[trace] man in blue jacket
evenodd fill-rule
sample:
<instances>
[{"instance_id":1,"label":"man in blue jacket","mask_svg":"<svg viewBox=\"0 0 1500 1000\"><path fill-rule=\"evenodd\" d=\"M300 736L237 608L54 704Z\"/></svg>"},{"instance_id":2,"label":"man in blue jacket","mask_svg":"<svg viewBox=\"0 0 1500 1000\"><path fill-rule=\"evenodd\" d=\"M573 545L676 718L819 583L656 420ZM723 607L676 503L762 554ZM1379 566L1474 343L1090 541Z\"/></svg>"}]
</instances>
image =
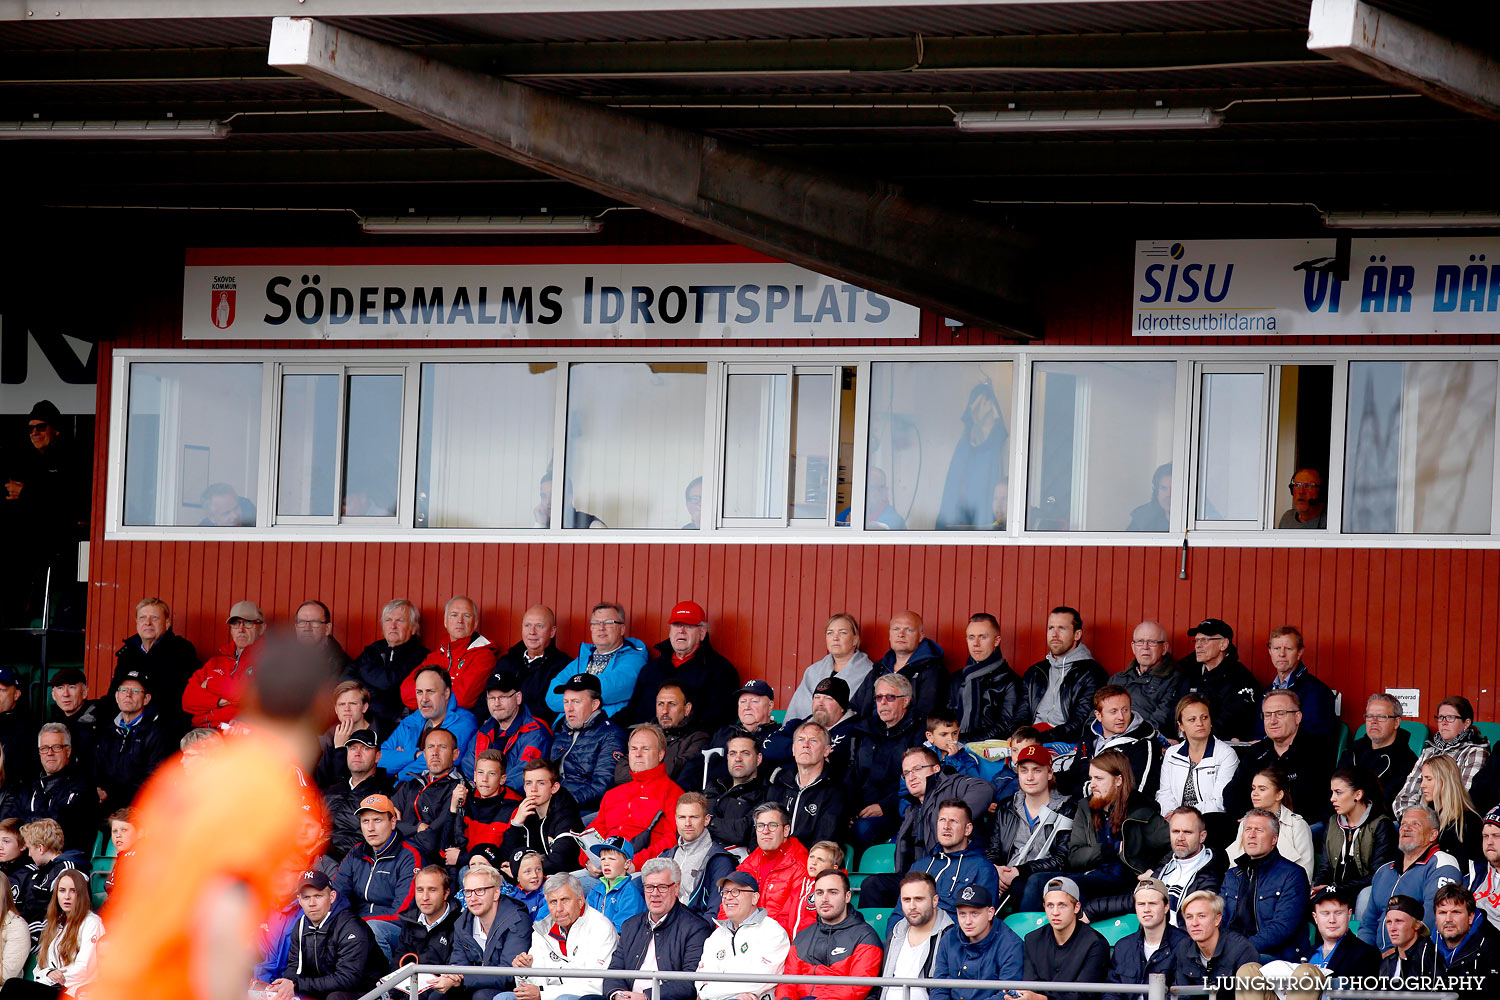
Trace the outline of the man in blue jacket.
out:
<instances>
[{"instance_id":1,"label":"man in blue jacket","mask_svg":"<svg viewBox=\"0 0 1500 1000\"><path fill-rule=\"evenodd\" d=\"M396 829L398 811L386 795L370 795L360 803L358 813L364 845L353 848L344 857L333 883L335 890L355 914L368 924L388 962L400 933L399 917L413 902L414 880L422 865L421 853L405 840Z\"/></svg>"},{"instance_id":2,"label":"man in blue jacket","mask_svg":"<svg viewBox=\"0 0 1500 1000\"><path fill-rule=\"evenodd\" d=\"M890 650L875 664L875 677L893 673L901 675L909 681L913 690L910 707L914 717L924 720L931 709L948 704L949 672L944 661L943 649L924 635L922 617L909 609L893 615L889 627Z\"/></svg>"},{"instance_id":3,"label":"man in blue jacket","mask_svg":"<svg viewBox=\"0 0 1500 1000\"><path fill-rule=\"evenodd\" d=\"M445 671L437 667L425 667L416 674L414 685L418 706L416 711L402 719L381 747L381 765L398 783L421 774L427 769L422 751L424 734L428 729L443 728L452 733L457 747L463 748L473 742L478 729L478 722L470 711L459 706L452 693L450 680ZM472 771L465 771L465 778L473 779Z\"/></svg>"},{"instance_id":4,"label":"man in blue jacket","mask_svg":"<svg viewBox=\"0 0 1500 1000\"><path fill-rule=\"evenodd\" d=\"M519 901L501 894L502 875L494 867L476 864L465 874L463 894L467 911L460 916L455 926L449 965L514 967L516 957L527 951L530 945L533 927L526 907ZM472 1000L491 1000L500 994L515 989L514 977L499 975L468 975L452 977L471 993Z\"/></svg>"},{"instance_id":5,"label":"man in blue jacket","mask_svg":"<svg viewBox=\"0 0 1500 1000\"><path fill-rule=\"evenodd\" d=\"M1135 912L1140 925L1138 930L1120 939L1113 947L1109 977L1110 983L1146 985L1151 974L1164 973L1168 987L1178 983L1176 956L1181 949L1190 945L1191 941L1186 932L1169 924L1170 894L1165 882L1155 878L1143 878L1136 885L1133 896ZM1105 1000L1134 1000L1137 994L1112 994L1104 994Z\"/></svg>"},{"instance_id":6,"label":"man in blue jacket","mask_svg":"<svg viewBox=\"0 0 1500 1000\"><path fill-rule=\"evenodd\" d=\"M602 795L613 785L615 766L625 756L627 741L624 731L607 718L602 708L600 678L590 673L576 673L554 688L553 692L561 698L561 709L549 754L558 771L561 784L573 797L581 814L587 815L597 812Z\"/></svg>"},{"instance_id":7,"label":"man in blue jacket","mask_svg":"<svg viewBox=\"0 0 1500 1000\"><path fill-rule=\"evenodd\" d=\"M561 684L570 677L579 674L588 674L599 678L604 713L612 717L626 707L632 696L638 679L649 658L647 647L640 639L626 637L626 614L619 604L600 602L591 610L589 626L593 642L582 644L576 659L552 678L553 691L546 699L548 708L559 713L563 711Z\"/></svg>"},{"instance_id":8,"label":"man in blue jacket","mask_svg":"<svg viewBox=\"0 0 1500 1000\"><path fill-rule=\"evenodd\" d=\"M939 942L932 976L936 979L965 980L1017 980L1023 977L1023 947L1021 939L1002 922L995 922L995 898L989 889L978 885L968 885L958 893L956 917L959 933L947 933ZM941 987L928 991L929 1000L1002 1000L1002 991Z\"/></svg>"},{"instance_id":9,"label":"man in blue jacket","mask_svg":"<svg viewBox=\"0 0 1500 1000\"><path fill-rule=\"evenodd\" d=\"M1308 880L1305 869L1278 853L1279 820L1266 810L1251 809L1242 820L1242 843L1245 853L1225 876L1222 888L1224 902L1223 927L1243 934L1258 951L1263 961L1294 960L1306 939Z\"/></svg>"},{"instance_id":10,"label":"man in blue jacket","mask_svg":"<svg viewBox=\"0 0 1500 1000\"><path fill-rule=\"evenodd\" d=\"M999 894L998 877L995 865L989 861L980 845L972 841L973 826L971 809L963 799L951 798L940 803L937 820L936 844L927 854L917 859L909 871L929 873L936 881L939 907L951 916L955 915L965 890L972 886L983 889L990 899L996 899Z\"/></svg>"},{"instance_id":11,"label":"man in blue jacket","mask_svg":"<svg viewBox=\"0 0 1500 1000\"><path fill-rule=\"evenodd\" d=\"M1359 938L1383 952L1392 946L1383 916L1389 900L1398 895L1420 900L1424 908L1423 921L1428 928L1436 928L1434 901L1437 889L1450 882L1462 882L1462 873L1458 861L1451 855L1437 848L1439 822L1435 813L1424 807L1413 807L1402 813L1398 830L1398 844L1403 856L1377 869L1371 882L1369 899L1359 917Z\"/></svg>"}]
</instances>

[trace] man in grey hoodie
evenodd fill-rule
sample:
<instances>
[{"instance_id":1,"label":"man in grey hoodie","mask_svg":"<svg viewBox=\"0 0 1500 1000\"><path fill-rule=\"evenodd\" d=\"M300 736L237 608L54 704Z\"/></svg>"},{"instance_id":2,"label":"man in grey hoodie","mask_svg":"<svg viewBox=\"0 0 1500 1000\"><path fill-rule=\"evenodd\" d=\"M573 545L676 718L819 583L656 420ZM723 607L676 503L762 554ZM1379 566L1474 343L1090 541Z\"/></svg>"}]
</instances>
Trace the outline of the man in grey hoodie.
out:
<instances>
[{"instance_id":1,"label":"man in grey hoodie","mask_svg":"<svg viewBox=\"0 0 1500 1000\"><path fill-rule=\"evenodd\" d=\"M1083 622L1081 614L1071 606L1057 606L1048 614L1046 630L1048 655L1027 669L1021 681L1025 707L1023 716L1042 729L1048 742L1079 742L1093 719L1093 698L1095 691L1107 682L1107 673L1082 642Z\"/></svg>"},{"instance_id":2,"label":"man in grey hoodie","mask_svg":"<svg viewBox=\"0 0 1500 1000\"><path fill-rule=\"evenodd\" d=\"M938 946L943 936L954 927L954 921L937 903L937 888L934 878L926 872L910 872L902 879L899 889L899 904L902 918L895 923L886 947L881 975L887 978L930 978ZM881 992L880 1000L901 1000L905 991L900 987L886 987ZM911 988L909 1000L927 1000L926 989Z\"/></svg>"}]
</instances>

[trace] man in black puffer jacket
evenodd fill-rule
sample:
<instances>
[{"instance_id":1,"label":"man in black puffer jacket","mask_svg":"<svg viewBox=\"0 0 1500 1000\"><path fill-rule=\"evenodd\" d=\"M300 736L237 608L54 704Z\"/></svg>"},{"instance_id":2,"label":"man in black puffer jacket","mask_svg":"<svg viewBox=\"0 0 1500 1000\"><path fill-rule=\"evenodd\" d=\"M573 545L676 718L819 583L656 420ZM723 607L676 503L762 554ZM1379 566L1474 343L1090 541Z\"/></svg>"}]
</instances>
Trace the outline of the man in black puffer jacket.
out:
<instances>
[{"instance_id":1,"label":"man in black puffer jacket","mask_svg":"<svg viewBox=\"0 0 1500 1000\"><path fill-rule=\"evenodd\" d=\"M372 988L389 967L367 924L347 908L332 912L336 895L327 876L313 869L304 874L297 887L298 901L303 910L291 932L287 961L279 979L272 983L273 989L287 983L298 996L322 1000L353 1000Z\"/></svg>"},{"instance_id":2,"label":"man in black puffer jacket","mask_svg":"<svg viewBox=\"0 0 1500 1000\"><path fill-rule=\"evenodd\" d=\"M1082 642L1083 624L1081 614L1071 607L1059 606L1050 612L1047 619L1047 656L1027 669L1022 678L1024 702L1023 721L1045 728L1047 742L1078 742L1093 720L1093 698L1095 691L1106 683L1107 673Z\"/></svg>"},{"instance_id":3,"label":"man in black puffer jacket","mask_svg":"<svg viewBox=\"0 0 1500 1000\"><path fill-rule=\"evenodd\" d=\"M400 914L400 933L393 953L396 965L412 964L439 965L448 963L454 944L454 932L461 910L451 899L451 881L447 868L441 865L429 865L420 870L414 880L414 907Z\"/></svg>"},{"instance_id":4,"label":"man in black puffer jacket","mask_svg":"<svg viewBox=\"0 0 1500 1000\"><path fill-rule=\"evenodd\" d=\"M1178 665L1185 678L1185 693L1197 693L1208 700L1212 714L1214 737L1223 740L1254 740L1261 694L1260 685L1240 659L1233 641L1233 628L1222 619L1208 618L1187 631L1194 640L1194 651L1183 658Z\"/></svg>"},{"instance_id":5,"label":"man in black puffer jacket","mask_svg":"<svg viewBox=\"0 0 1500 1000\"><path fill-rule=\"evenodd\" d=\"M1000 649L1001 634L997 620L988 613L980 612L971 616L965 635L969 656L959 676L952 680L949 691L949 706L959 717L961 740L968 742L1007 738L1017 727L1031 720L1023 718L1024 700L1020 678L1011 668Z\"/></svg>"}]
</instances>

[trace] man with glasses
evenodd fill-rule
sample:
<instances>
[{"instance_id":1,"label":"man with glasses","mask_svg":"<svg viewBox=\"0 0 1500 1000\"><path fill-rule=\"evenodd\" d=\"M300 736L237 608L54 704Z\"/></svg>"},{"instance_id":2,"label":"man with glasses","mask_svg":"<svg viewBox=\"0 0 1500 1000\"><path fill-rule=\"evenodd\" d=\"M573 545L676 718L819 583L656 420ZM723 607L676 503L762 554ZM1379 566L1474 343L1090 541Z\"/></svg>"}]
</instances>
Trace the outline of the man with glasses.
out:
<instances>
[{"instance_id":1,"label":"man with glasses","mask_svg":"<svg viewBox=\"0 0 1500 1000\"><path fill-rule=\"evenodd\" d=\"M693 707L693 720L706 732L710 733L734 720L740 677L737 668L711 645L709 635L710 625L707 613L696 601L684 600L673 606L667 619L667 638L654 646L654 656L641 672L628 705L618 722L623 725L657 720L656 698L662 684L677 683Z\"/></svg>"},{"instance_id":2,"label":"man with glasses","mask_svg":"<svg viewBox=\"0 0 1500 1000\"><path fill-rule=\"evenodd\" d=\"M656 971L690 972L698 970L704 951L704 944L713 930L713 924L679 903L680 869L674 860L654 857L641 867L641 882L646 901L646 911L627 918L621 928L610 965L614 969L636 969L640 974L632 980L606 979L603 984L603 996L609 1000L691 1000L695 996L694 983L689 980L660 981L654 988L649 973Z\"/></svg>"},{"instance_id":3,"label":"man with glasses","mask_svg":"<svg viewBox=\"0 0 1500 1000\"><path fill-rule=\"evenodd\" d=\"M864 804L853 820L852 834L855 845L862 846L888 841L898 826L901 759L906 750L924 742L926 715L919 715L912 706L913 689L910 681L898 672L879 676L874 685L875 719L866 721L855 736L851 753L853 761L849 784L855 795L856 805ZM802 838L809 843L828 837Z\"/></svg>"},{"instance_id":4,"label":"man with glasses","mask_svg":"<svg viewBox=\"0 0 1500 1000\"><path fill-rule=\"evenodd\" d=\"M1276 526L1280 529L1324 529L1327 525L1322 473L1315 469L1299 469L1287 485L1293 506L1282 514Z\"/></svg>"},{"instance_id":5,"label":"man with glasses","mask_svg":"<svg viewBox=\"0 0 1500 1000\"><path fill-rule=\"evenodd\" d=\"M1241 814L1250 804L1250 782L1262 769L1273 767L1285 773L1289 780L1290 799L1299 814L1312 826L1324 823L1331 811L1329 785L1334 759L1327 749L1333 735L1304 729L1300 697L1292 689L1269 690L1263 698L1260 713L1266 737L1240 751L1240 764L1226 794L1226 809L1232 815Z\"/></svg>"},{"instance_id":6,"label":"man with glasses","mask_svg":"<svg viewBox=\"0 0 1500 1000\"><path fill-rule=\"evenodd\" d=\"M1195 693L1207 699L1212 711L1214 737L1227 740L1250 740L1255 736L1257 707L1261 696L1261 688L1249 670L1240 660L1233 643L1233 629L1226 621L1209 617L1187 631L1195 646L1191 661L1185 658L1180 665L1186 680L1187 693Z\"/></svg>"},{"instance_id":7,"label":"man with glasses","mask_svg":"<svg viewBox=\"0 0 1500 1000\"><path fill-rule=\"evenodd\" d=\"M1415 765L1417 757L1400 725L1403 715L1400 701L1392 695L1379 691L1369 696L1363 717L1365 733L1353 741L1340 759L1339 766L1357 766L1367 770L1378 778L1387 802L1393 800L1399 793Z\"/></svg>"},{"instance_id":8,"label":"man with glasses","mask_svg":"<svg viewBox=\"0 0 1500 1000\"><path fill-rule=\"evenodd\" d=\"M109 811L129 805L147 778L173 750L173 740L155 710L151 708L150 680L143 671L131 669L120 676L114 698L118 711L110 725L103 727L97 738L95 754L95 777L103 810Z\"/></svg>"},{"instance_id":9,"label":"man with glasses","mask_svg":"<svg viewBox=\"0 0 1500 1000\"><path fill-rule=\"evenodd\" d=\"M804 845L790 834L790 818L785 807L776 802L766 802L755 808L752 819L756 848L737 869L754 877L760 888L760 906L791 935L795 930L802 901L799 894L807 871L808 853ZM721 906L720 915L728 915Z\"/></svg>"},{"instance_id":10,"label":"man with glasses","mask_svg":"<svg viewBox=\"0 0 1500 1000\"><path fill-rule=\"evenodd\" d=\"M1490 745L1473 724L1474 712L1471 702L1464 696L1450 696L1439 702L1433 716L1434 728L1405 783L1393 802L1394 815L1401 816L1406 809L1426 804L1420 784L1422 765L1434 756L1442 755L1450 757L1458 767L1466 791L1471 786L1490 755Z\"/></svg>"},{"instance_id":11,"label":"man with glasses","mask_svg":"<svg viewBox=\"0 0 1500 1000\"><path fill-rule=\"evenodd\" d=\"M1398 846L1403 855L1376 870L1370 885L1370 893L1359 916L1359 938L1383 951L1392 947L1391 934L1384 917L1388 907L1395 904L1397 897L1415 899L1424 909L1421 919L1429 929L1436 927L1435 898L1438 888L1451 883L1464 884L1460 860L1438 848L1439 821L1435 813L1423 806L1415 806L1399 813Z\"/></svg>"},{"instance_id":12,"label":"man with glasses","mask_svg":"<svg viewBox=\"0 0 1500 1000\"><path fill-rule=\"evenodd\" d=\"M255 645L266 633L266 620L258 605L248 599L233 604L227 620L231 639L189 679L182 698L182 708L191 716L194 727L228 729L239 711L241 699L258 655Z\"/></svg>"},{"instance_id":13,"label":"man with glasses","mask_svg":"<svg viewBox=\"0 0 1500 1000\"><path fill-rule=\"evenodd\" d=\"M49 723L41 727L38 737L38 750L41 772L19 795L19 818L23 824L42 819L54 819L64 831L64 850L91 851L95 834L94 826L99 800L93 783L72 760L71 736L66 726L60 723Z\"/></svg>"},{"instance_id":14,"label":"man with glasses","mask_svg":"<svg viewBox=\"0 0 1500 1000\"><path fill-rule=\"evenodd\" d=\"M1131 709L1135 716L1146 720L1160 733L1172 737L1176 736L1175 708L1185 691L1184 679L1171 656L1169 632L1157 622L1148 620L1137 625L1133 633L1130 649L1133 657L1125 668L1108 678L1108 683L1126 690L1130 695Z\"/></svg>"},{"instance_id":15,"label":"man with glasses","mask_svg":"<svg viewBox=\"0 0 1500 1000\"><path fill-rule=\"evenodd\" d=\"M735 871L718 880L718 891L725 915L704 943L698 973L781 974L791 945L787 932L759 906L760 890L755 876L743 871ZM773 984L703 980L696 983L699 1000L753 1000L774 990Z\"/></svg>"},{"instance_id":16,"label":"man with glasses","mask_svg":"<svg viewBox=\"0 0 1500 1000\"><path fill-rule=\"evenodd\" d=\"M332 634L331 612L326 604L312 598L303 602L296 610L293 621L296 641L319 648L337 674L344 672L351 662L350 658Z\"/></svg>"},{"instance_id":17,"label":"man with glasses","mask_svg":"<svg viewBox=\"0 0 1500 1000\"><path fill-rule=\"evenodd\" d=\"M552 682L552 693L547 696L547 707L561 714L564 706L560 687L571 675L586 674L598 677L603 713L612 718L626 707L635 690L636 682L647 662L648 650L641 640L626 636L627 618L622 605L602 601L591 609L589 623L591 642L581 644L577 658L554 676Z\"/></svg>"},{"instance_id":18,"label":"man with glasses","mask_svg":"<svg viewBox=\"0 0 1500 1000\"><path fill-rule=\"evenodd\" d=\"M499 967L514 966L516 957L527 952L532 939L532 925L525 905L501 893L502 875L492 866L475 864L464 875L462 895L467 911L459 917L453 932L453 944L448 963L455 965ZM513 977L497 975L468 975L455 977L474 1000L491 1000L503 993L511 991L516 984Z\"/></svg>"},{"instance_id":19,"label":"man with glasses","mask_svg":"<svg viewBox=\"0 0 1500 1000\"><path fill-rule=\"evenodd\" d=\"M485 684L484 701L488 715L476 734L475 739L462 749L461 767L465 774L472 774L475 760L484 750L495 749L505 754L504 794L513 801L519 801L524 795L524 776L526 765L532 761L545 759L550 751L552 740L551 730L534 716L523 703L522 682L511 670L496 668Z\"/></svg>"}]
</instances>

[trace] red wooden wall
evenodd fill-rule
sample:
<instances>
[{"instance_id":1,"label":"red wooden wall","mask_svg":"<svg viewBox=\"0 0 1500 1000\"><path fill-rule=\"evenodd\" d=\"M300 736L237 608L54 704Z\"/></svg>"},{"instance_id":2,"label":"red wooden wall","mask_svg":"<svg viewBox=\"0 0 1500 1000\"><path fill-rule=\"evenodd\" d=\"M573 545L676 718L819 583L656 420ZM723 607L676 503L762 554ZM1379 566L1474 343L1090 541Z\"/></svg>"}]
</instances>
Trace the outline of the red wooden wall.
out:
<instances>
[{"instance_id":1,"label":"red wooden wall","mask_svg":"<svg viewBox=\"0 0 1500 1000\"><path fill-rule=\"evenodd\" d=\"M590 605L605 598L626 604L635 635L652 644L664 637L664 616L677 599L696 598L712 615L714 643L749 676L765 677L787 695L805 664L822 655L823 622L833 611L850 610L866 629L865 648L877 657L885 649L885 624L897 609L918 609L955 668L964 662L962 631L970 612L986 609L1002 622L1005 654L1018 669L1040 658L1045 612L1056 603L1077 606L1086 618L1085 641L1111 670L1127 661L1130 629L1144 617L1167 624L1179 653L1190 649L1184 629L1209 615L1225 618L1239 631L1242 654L1263 679L1271 674L1263 638L1276 625L1297 624L1306 634L1312 668L1345 694L1344 718L1357 721L1365 693L1388 686L1424 688L1423 714L1447 692L1471 697L1482 718L1496 719L1496 649L1500 647L1500 550L1194 549L1185 580L1178 580L1178 548L966 545L603 544L357 543L105 541L96 527L91 548L87 664L97 690L108 677L115 648L133 629L133 607L142 596L161 596L174 608L177 629L205 652L226 639L224 615L235 600L254 598L274 620L285 621L304 598L318 598L333 607L336 637L353 652L376 638L378 609L392 596L413 599L435 631L444 600L467 592L481 604L483 632L507 643L516 638L521 611L539 601L558 610L563 645L576 649ZM1129 244L1123 241L1103 255L1117 264L1090 274L1082 286L1049 290L1048 343L1129 344ZM114 346L206 349L218 345L180 341L180 262L125 302ZM110 390L110 348L101 348L93 523L103 524ZM927 313L920 342L932 345L1003 344L987 331L948 328ZM227 342L222 347L307 348L311 343ZM466 345L341 342L339 348ZM1206 342L1177 337L1150 344Z\"/></svg>"}]
</instances>

